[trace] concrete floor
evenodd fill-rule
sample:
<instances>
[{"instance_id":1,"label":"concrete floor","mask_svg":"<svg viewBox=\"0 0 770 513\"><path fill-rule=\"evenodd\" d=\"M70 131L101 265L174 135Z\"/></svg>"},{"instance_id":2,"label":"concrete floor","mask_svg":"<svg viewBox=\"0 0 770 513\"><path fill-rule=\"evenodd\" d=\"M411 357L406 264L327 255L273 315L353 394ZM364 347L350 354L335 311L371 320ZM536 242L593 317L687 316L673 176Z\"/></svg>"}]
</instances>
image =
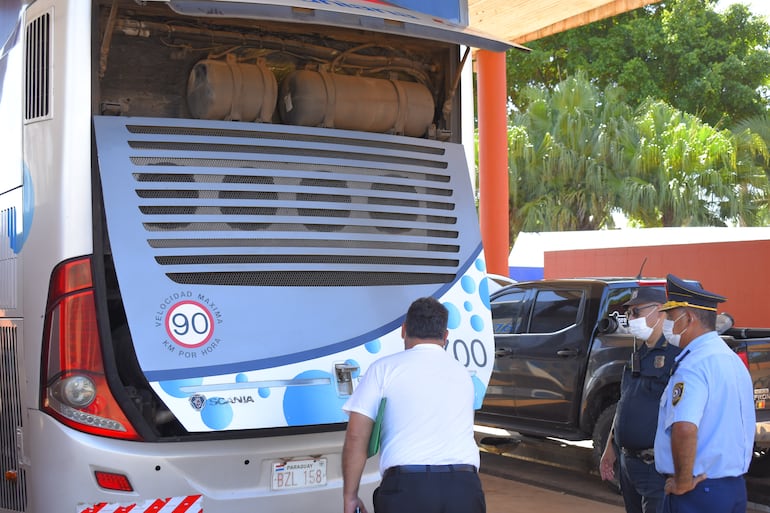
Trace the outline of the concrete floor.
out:
<instances>
[{"instance_id":1,"label":"concrete floor","mask_svg":"<svg viewBox=\"0 0 770 513\"><path fill-rule=\"evenodd\" d=\"M482 472L480 475L485 492L488 513L538 512L559 513L624 513L624 507L592 500L527 484L490 475Z\"/></svg>"}]
</instances>

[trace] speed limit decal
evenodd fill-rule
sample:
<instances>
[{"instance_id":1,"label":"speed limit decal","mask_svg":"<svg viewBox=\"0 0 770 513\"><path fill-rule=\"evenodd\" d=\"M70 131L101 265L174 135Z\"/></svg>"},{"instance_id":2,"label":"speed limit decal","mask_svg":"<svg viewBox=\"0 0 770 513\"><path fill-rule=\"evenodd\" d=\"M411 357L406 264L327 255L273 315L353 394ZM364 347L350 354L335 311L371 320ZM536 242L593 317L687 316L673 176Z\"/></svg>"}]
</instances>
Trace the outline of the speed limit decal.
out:
<instances>
[{"instance_id":1,"label":"speed limit decal","mask_svg":"<svg viewBox=\"0 0 770 513\"><path fill-rule=\"evenodd\" d=\"M195 294L191 291L180 291L169 295L160 302L154 318L155 327L165 332L163 336L162 349L188 360L213 354L222 342L216 332L216 327L223 323L223 316L217 303L211 298L203 294Z\"/></svg>"},{"instance_id":2,"label":"speed limit decal","mask_svg":"<svg viewBox=\"0 0 770 513\"><path fill-rule=\"evenodd\" d=\"M199 347L207 343L212 338L214 327L214 318L209 309L199 302L189 300L176 303L168 311L165 322L167 333L173 342L180 346L190 349Z\"/></svg>"}]
</instances>

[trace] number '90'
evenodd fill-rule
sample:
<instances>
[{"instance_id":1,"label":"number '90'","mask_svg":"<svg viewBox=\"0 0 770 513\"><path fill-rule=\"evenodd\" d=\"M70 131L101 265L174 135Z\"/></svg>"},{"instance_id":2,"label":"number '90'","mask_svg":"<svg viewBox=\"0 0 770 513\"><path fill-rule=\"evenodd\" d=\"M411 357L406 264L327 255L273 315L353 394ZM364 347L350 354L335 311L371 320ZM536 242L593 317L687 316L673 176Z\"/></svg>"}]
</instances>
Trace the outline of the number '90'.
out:
<instances>
[{"instance_id":1,"label":"number '90'","mask_svg":"<svg viewBox=\"0 0 770 513\"><path fill-rule=\"evenodd\" d=\"M209 320L207 316L199 311L189 316L184 313L175 313L171 318L171 323L174 327L174 333L182 337L191 331L199 335L207 333L209 329Z\"/></svg>"}]
</instances>

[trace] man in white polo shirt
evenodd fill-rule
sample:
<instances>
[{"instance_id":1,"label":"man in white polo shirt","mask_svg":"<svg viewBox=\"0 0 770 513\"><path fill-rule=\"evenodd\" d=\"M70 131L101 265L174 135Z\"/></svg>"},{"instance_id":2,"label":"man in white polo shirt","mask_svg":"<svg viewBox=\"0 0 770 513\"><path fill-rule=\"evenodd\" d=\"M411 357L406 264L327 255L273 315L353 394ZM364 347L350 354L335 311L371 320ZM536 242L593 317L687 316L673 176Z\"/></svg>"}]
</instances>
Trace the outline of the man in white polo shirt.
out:
<instances>
[{"instance_id":1,"label":"man in white polo shirt","mask_svg":"<svg viewBox=\"0 0 770 513\"><path fill-rule=\"evenodd\" d=\"M376 513L486 513L485 498L477 472L479 465L479 451L474 438L474 387L469 372L444 349L448 334L447 326L448 312L435 298L417 299L409 308L402 329L405 351L381 358L372 364L343 408L350 415L343 452L343 491L344 513L368 512L358 495L360 480L367 457L368 444L381 399L386 398L381 433L380 471L383 477L381 484L375 491L373 500Z\"/></svg>"}]
</instances>

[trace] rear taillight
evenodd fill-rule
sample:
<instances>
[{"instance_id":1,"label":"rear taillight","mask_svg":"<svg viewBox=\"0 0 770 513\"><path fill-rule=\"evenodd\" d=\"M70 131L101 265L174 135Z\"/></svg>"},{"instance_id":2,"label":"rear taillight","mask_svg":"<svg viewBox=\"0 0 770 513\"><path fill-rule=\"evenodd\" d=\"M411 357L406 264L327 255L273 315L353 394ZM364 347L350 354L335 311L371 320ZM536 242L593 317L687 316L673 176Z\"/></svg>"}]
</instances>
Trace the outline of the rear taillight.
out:
<instances>
[{"instance_id":1,"label":"rear taillight","mask_svg":"<svg viewBox=\"0 0 770 513\"><path fill-rule=\"evenodd\" d=\"M110 391L105 376L92 284L90 258L84 258L63 263L56 267L52 276L49 293L44 331L44 358L42 397L42 404L45 411L74 429L101 436L134 440L140 439Z\"/></svg>"}]
</instances>

